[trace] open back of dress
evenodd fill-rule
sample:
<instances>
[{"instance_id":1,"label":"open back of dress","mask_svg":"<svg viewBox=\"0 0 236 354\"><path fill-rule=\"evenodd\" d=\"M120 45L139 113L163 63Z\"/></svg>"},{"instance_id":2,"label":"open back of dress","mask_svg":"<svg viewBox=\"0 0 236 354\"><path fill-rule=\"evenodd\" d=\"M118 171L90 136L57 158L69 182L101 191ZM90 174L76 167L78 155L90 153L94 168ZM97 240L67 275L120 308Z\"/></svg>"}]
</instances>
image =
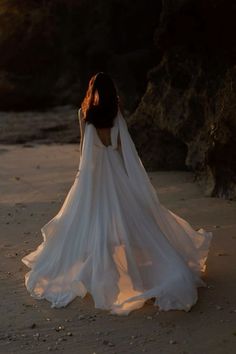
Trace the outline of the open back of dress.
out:
<instances>
[{"instance_id":1,"label":"open back of dress","mask_svg":"<svg viewBox=\"0 0 236 354\"><path fill-rule=\"evenodd\" d=\"M44 298L50 301L53 307L64 307L77 296L83 297L88 292L93 296L96 308L107 309L116 314L126 314L142 306L146 299L155 297L155 303L161 310L178 309L188 311L197 302L197 287L206 285L200 277L204 270L212 234L202 229L196 231L184 220L161 205L137 152L128 130L126 122L119 111L111 131L111 146L105 146L101 141L94 126L86 123L79 169L74 182L58 214L41 229L44 240L35 251L21 259L32 270L26 274L26 285L32 296L40 299ZM121 143L121 151L119 151L117 141L119 134Z\"/></svg>"}]
</instances>

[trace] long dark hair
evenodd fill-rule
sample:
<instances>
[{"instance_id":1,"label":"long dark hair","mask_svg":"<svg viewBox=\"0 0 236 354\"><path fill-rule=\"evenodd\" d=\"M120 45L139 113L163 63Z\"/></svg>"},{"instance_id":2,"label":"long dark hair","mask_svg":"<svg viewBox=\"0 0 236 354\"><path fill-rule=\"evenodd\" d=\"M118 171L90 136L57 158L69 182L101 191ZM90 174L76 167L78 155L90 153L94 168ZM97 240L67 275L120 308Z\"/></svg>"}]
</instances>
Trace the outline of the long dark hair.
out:
<instances>
[{"instance_id":1,"label":"long dark hair","mask_svg":"<svg viewBox=\"0 0 236 354\"><path fill-rule=\"evenodd\" d=\"M118 112L119 99L115 85L112 79L108 74L103 72L99 72L90 79L87 91L85 97L82 102L81 107L83 115L83 119L87 122L93 124L97 128L107 128L112 127L115 118Z\"/></svg>"}]
</instances>

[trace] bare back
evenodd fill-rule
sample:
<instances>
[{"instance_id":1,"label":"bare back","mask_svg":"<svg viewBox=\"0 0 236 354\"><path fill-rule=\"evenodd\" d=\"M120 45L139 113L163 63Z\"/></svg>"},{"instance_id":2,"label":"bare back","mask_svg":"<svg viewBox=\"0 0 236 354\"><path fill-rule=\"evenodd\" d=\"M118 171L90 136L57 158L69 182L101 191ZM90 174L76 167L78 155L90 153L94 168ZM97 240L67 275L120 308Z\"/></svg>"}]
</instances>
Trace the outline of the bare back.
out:
<instances>
[{"instance_id":1,"label":"bare back","mask_svg":"<svg viewBox=\"0 0 236 354\"><path fill-rule=\"evenodd\" d=\"M108 146L112 146L111 133L111 128L95 128L98 136L102 144L107 147ZM120 135L118 132L117 143L117 148L121 153L121 144Z\"/></svg>"},{"instance_id":2,"label":"bare back","mask_svg":"<svg viewBox=\"0 0 236 354\"><path fill-rule=\"evenodd\" d=\"M111 141L111 128L96 128L97 132L98 135L102 143L106 146L108 146L112 144Z\"/></svg>"}]
</instances>

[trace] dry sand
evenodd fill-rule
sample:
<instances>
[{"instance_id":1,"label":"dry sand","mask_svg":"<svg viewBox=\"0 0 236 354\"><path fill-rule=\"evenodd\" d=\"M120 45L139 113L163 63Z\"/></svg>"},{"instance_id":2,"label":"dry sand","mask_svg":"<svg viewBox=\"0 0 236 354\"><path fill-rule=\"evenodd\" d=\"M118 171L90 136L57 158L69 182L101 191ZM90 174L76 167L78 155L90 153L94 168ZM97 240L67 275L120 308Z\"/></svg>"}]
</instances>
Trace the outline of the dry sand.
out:
<instances>
[{"instance_id":1,"label":"dry sand","mask_svg":"<svg viewBox=\"0 0 236 354\"><path fill-rule=\"evenodd\" d=\"M232 354L236 352L236 202L203 197L202 192L194 182L192 174L187 172L158 172L149 174L163 204L190 222L195 228L204 227L214 233L204 278L208 285L208 288L199 288L199 300L190 312L177 311L159 312L150 299L142 308L122 317L111 315L106 311L95 309L92 298L89 294L83 299L77 298L64 309L52 309L46 300L38 301L29 296L24 285L24 274L29 270L20 260L43 240L39 229L57 213L75 177L79 160L78 146L74 145L54 146L37 146L30 148L18 146L1 146L0 150L0 178L1 198L0 211L1 223L0 254L1 264L0 273L1 285L0 289L1 307L0 340L0 353L46 353L51 350L60 353L98 354L109 353L117 354L130 353L139 354L143 353L178 354Z\"/></svg>"}]
</instances>

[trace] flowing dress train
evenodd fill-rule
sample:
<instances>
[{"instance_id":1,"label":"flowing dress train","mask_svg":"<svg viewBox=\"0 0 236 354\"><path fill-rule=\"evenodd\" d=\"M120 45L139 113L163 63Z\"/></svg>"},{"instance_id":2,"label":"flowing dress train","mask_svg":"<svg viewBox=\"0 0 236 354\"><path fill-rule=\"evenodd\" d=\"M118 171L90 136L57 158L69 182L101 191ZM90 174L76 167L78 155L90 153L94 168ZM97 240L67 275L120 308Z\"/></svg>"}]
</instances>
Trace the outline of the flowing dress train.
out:
<instances>
[{"instance_id":1,"label":"flowing dress train","mask_svg":"<svg viewBox=\"0 0 236 354\"><path fill-rule=\"evenodd\" d=\"M72 186L58 214L42 227L43 242L34 251L21 259L31 270L25 276L25 284L32 297L49 300L53 307L64 307L77 296L84 297L88 291L92 296L96 308L105 309L114 314L125 315L142 306L147 299L155 298L154 305L165 311L173 309L189 311L198 299L197 287L207 286L200 276L205 272L207 258L213 234L202 229L194 230L189 223L166 208L161 204L139 157L122 114L119 110L110 134L112 145L106 146L101 142L94 125L86 123L79 169ZM118 149L117 136L120 135L121 149Z\"/></svg>"}]
</instances>

